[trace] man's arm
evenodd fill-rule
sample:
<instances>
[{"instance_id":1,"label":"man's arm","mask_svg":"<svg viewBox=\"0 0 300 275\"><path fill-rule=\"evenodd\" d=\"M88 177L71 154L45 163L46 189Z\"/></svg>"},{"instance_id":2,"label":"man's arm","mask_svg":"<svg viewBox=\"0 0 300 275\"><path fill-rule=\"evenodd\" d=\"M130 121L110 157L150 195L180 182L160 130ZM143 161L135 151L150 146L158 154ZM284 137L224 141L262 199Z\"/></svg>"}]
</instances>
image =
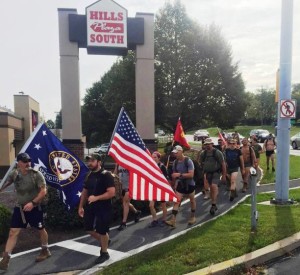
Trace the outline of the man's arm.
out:
<instances>
[{"instance_id":1,"label":"man's arm","mask_svg":"<svg viewBox=\"0 0 300 275\"><path fill-rule=\"evenodd\" d=\"M86 202L88 197L88 193L86 188L83 188L80 199L80 201L78 209L78 215L81 217L85 216L84 215L84 211L83 206L84 206Z\"/></svg>"}]
</instances>

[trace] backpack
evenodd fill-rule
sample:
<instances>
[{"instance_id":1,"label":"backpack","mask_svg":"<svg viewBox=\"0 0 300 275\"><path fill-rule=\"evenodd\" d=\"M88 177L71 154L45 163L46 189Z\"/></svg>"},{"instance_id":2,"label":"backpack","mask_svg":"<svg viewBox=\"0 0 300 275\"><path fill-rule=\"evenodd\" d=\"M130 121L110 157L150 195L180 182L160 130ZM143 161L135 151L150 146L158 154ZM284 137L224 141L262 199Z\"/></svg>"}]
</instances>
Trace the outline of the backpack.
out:
<instances>
[{"instance_id":1,"label":"backpack","mask_svg":"<svg viewBox=\"0 0 300 275\"><path fill-rule=\"evenodd\" d=\"M207 152L205 149L202 156L200 156L201 158L201 163L203 164L207 159L212 157L213 158L214 158L216 162L219 166L219 168L217 170L213 171L205 171L208 172L220 172L222 167L222 163L219 160L216 155L218 150L223 156L223 153L219 150L215 148L213 148L212 155L213 156L207 156Z\"/></svg>"},{"instance_id":2,"label":"backpack","mask_svg":"<svg viewBox=\"0 0 300 275\"><path fill-rule=\"evenodd\" d=\"M200 185L200 187L203 183L203 172L201 167L199 163L195 160L193 160L191 159L194 165L194 174L193 179L196 185ZM189 157L185 157L184 160L184 164L187 170L188 170L188 162L190 158ZM175 171L177 171L177 169L178 159L174 160Z\"/></svg>"}]
</instances>

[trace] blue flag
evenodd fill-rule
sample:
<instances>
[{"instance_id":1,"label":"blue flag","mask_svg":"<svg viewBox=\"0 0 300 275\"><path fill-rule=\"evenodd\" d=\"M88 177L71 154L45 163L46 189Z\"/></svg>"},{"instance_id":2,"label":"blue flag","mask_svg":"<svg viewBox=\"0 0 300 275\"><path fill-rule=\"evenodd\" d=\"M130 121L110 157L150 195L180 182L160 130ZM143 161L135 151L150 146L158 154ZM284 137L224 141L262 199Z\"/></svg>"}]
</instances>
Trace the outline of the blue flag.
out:
<instances>
[{"instance_id":1,"label":"blue flag","mask_svg":"<svg viewBox=\"0 0 300 275\"><path fill-rule=\"evenodd\" d=\"M20 152L27 152L31 158L31 163L34 169L40 171L43 175L48 185L60 190L64 204L66 205L68 209L72 208L78 205L83 187L83 182L86 175L89 170L84 163L68 150L56 136L49 130L45 124L39 124L26 143Z\"/></svg>"}]
</instances>

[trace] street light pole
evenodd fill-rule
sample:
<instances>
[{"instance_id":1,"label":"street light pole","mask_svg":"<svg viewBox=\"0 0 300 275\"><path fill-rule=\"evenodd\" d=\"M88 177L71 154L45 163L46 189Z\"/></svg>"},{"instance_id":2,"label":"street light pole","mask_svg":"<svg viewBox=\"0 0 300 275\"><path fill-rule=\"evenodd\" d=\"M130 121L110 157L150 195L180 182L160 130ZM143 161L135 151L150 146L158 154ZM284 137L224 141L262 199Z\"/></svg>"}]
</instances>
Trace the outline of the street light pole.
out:
<instances>
[{"instance_id":1,"label":"street light pole","mask_svg":"<svg viewBox=\"0 0 300 275\"><path fill-rule=\"evenodd\" d=\"M280 100L287 100L291 99L291 80L292 58L292 41L293 19L293 0L282 0L281 23L280 59L280 82L278 106L277 149L276 178L276 184L275 186L276 196L273 202L279 204L289 204L290 202L288 198L289 194L289 153L290 147L289 143L290 137L290 118L281 118L280 111Z\"/></svg>"}]
</instances>

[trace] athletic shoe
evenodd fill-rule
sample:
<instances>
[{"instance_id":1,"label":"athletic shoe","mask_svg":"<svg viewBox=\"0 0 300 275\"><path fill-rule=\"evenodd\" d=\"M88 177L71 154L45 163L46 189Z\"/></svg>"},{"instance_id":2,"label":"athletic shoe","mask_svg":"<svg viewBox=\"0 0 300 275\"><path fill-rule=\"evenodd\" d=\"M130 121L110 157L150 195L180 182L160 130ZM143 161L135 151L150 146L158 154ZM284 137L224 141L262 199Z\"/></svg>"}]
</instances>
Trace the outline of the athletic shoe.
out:
<instances>
[{"instance_id":1,"label":"athletic shoe","mask_svg":"<svg viewBox=\"0 0 300 275\"><path fill-rule=\"evenodd\" d=\"M108 253L109 252L101 252L100 256L95 260L95 264L100 264L108 260L110 257Z\"/></svg>"},{"instance_id":2,"label":"athletic shoe","mask_svg":"<svg viewBox=\"0 0 300 275\"><path fill-rule=\"evenodd\" d=\"M215 213L218 209L216 205L212 205L210 210L210 214L213 215L215 215Z\"/></svg>"},{"instance_id":3,"label":"athletic shoe","mask_svg":"<svg viewBox=\"0 0 300 275\"><path fill-rule=\"evenodd\" d=\"M118 231L122 231L123 230L127 227L126 223L123 223L122 221L121 225L117 228Z\"/></svg>"},{"instance_id":4,"label":"athletic shoe","mask_svg":"<svg viewBox=\"0 0 300 275\"><path fill-rule=\"evenodd\" d=\"M137 212L135 214L135 218L134 219L135 223L139 222L141 215L141 211L137 210Z\"/></svg>"}]
</instances>

